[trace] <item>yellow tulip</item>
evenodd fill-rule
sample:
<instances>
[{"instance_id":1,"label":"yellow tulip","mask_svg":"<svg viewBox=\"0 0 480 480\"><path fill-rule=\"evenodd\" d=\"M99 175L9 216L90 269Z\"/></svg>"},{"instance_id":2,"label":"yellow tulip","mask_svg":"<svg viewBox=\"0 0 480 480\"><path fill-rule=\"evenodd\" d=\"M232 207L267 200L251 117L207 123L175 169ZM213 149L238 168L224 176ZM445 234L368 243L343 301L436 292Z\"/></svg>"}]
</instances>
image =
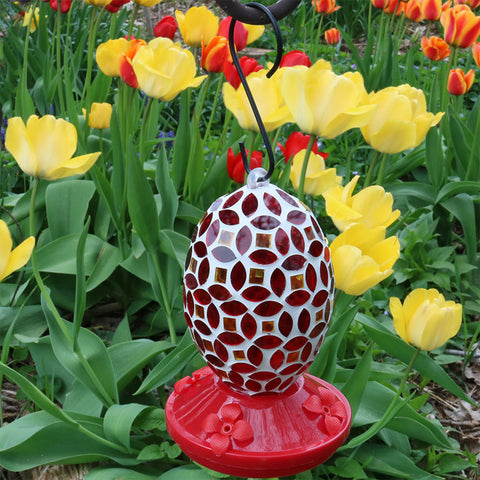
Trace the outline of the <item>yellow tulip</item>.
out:
<instances>
[{"instance_id":1,"label":"yellow tulip","mask_svg":"<svg viewBox=\"0 0 480 480\"><path fill-rule=\"evenodd\" d=\"M197 71L194 55L188 50L182 49L179 44L174 42L168 38L160 37L152 40L138 51L133 60L133 68L138 80L139 88L145 92L148 96L166 101L170 100L177 96L180 92L190 87L198 87L206 76L195 77Z\"/></svg>"},{"instance_id":2,"label":"yellow tulip","mask_svg":"<svg viewBox=\"0 0 480 480\"><path fill-rule=\"evenodd\" d=\"M270 78L266 77L267 70L262 70L248 74L247 81L264 124L267 131L271 131L293 120L281 92L281 84L279 81L279 76L274 75ZM223 96L225 105L235 116L242 128L258 132L259 129L249 102L242 84L237 90L229 83L223 83Z\"/></svg>"},{"instance_id":3,"label":"yellow tulip","mask_svg":"<svg viewBox=\"0 0 480 480\"><path fill-rule=\"evenodd\" d=\"M393 201L393 197L391 193L387 193L381 186L376 185L367 187L363 189L356 194L352 195L359 178L359 176L355 176L345 187L337 186L328 190L323 193L327 213L332 219L337 228L342 232L353 223L362 223L371 228L379 226L388 227L401 215L399 210L392 211Z\"/></svg>"},{"instance_id":4,"label":"yellow tulip","mask_svg":"<svg viewBox=\"0 0 480 480\"><path fill-rule=\"evenodd\" d=\"M97 48L95 56L98 65L100 69L105 75L113 77L120 76L120 60L122 59L123 55L129 48L129 41L124 38L116 38L100 44Z\"/></svg>"},{"instance_id":5,"label":"yellow tulip","mask_svg":"<svg viewBox=\"0 0 480 480\"><path fill-rule=\"evenodd\" d=\"M152 7L156 5L162 1L163 0L131 0L135 3L141 6L146 7Z\"/></svg>"},{"instance_id":6,"label":"yellow tulip","mask_svg":"<svg viewBox=\"0 0 480 480\"><path fill-rule=\"evenodd\" d=\"M175 11L175 15L179 29L185 43L190 46L195 47L201 47L202 43L207 45L217 33L219 25L219 19L213 12L203 5L199 7L191 7L185 14L178 10Z\"/></svg>"},{"instance_id":7,"label":"yellow tulip","mask_svg":"<svg viewBox=\"0 0 480 480\"><path fill-rule=\"evenodd\" d=\"M112 111L112 105L108 103L101 103L93 102L90 111L88 115L88 123L91 128L100 129L106 129L110 127L110 123ZM86 118L86 112L84 108L83 111L84 118Z\"/></svg>"},{"instance_id":8,"label":"yellow tulip","mask_svg":"<svg viewBox=\"0 0 480 480\"><path fill-rule=\"evenodd\" d=\"M441 346L449 339L456 335L461 325L462 319L462 306L452 301L446 301L443 295L435 289L428 289L418 288L409 293L402 306L400 299L394 297L390 298L390 310L393 317L393 324L396 332L407 343L423 350L433 350Z\"/></svg>"},{"instance_id":9,"label":"yellow tulip","mask_svg":"<svg viewBox=\"0 0 480 480\"><path fill-rule=\"evenodd\" d=\"M379 106L369 123L361 127L361 131L366 142L372 146L377 151L391 154L400 152L417 146L422 142L430 128L438 123L444 113L435 114L427 112L425 97L423 91L406 84L395 87L388 87L377 92L369 95L368 102Z\"/></svg>"},{"instance_id":10,"label":"yellow tulip","mask_svg":"<svg viewBox=\"0 0 480 480\"><path fill-rule=\"evenodd\" d=\"M349 227L334 240L330 246L334 271L336 287L349 295L361 295L393 273L393 266L400 254L400 245L396 236L385 238L386 229L382 226L370 228L360 222Z\"/></svg>"},{"instance_id":11,"label":"yellow tulip","mask_svg":"<svg viewBox=\"0 0 480 480\"><path fill-rule=\"evenodd\" d=\"M100 7L104 7L108 5L113 1L111 0L84 0L84 2L90 5L92 5Z\"/></svg>"},{"instance_id":12,"label":"yellow tulip","mask_svg":"<svg viewBox=\"0 0 480 480\"><path fill-rule=\"evenodd\" d=\"M287 105L291 112L294 120L303 132L327 138L333 138L354 127L360 127L368 123L372 117L377 106L365 103L367 95L364 85L363 78L359 72L348 72L342 75L336 75L328 62L320 60L309 68L305 66L286 67L282 73L282 92Z\"/></svg>"},{"instance_id":13,"label":"yellow tulip","mask_svg":"<svg viewBox=\"0 0 480 480\"><path fill-rule=\"evenodd\" d=\"M255 25L245 24L246 23L243 24L246 29L248 33L247 40L247 45L251 44L252 43L259 38L264 33L265 27L264 25Z\"/></svg>"},{"instance_id":14,"label":"yellow tulip","mask_svg":"<svg viewBox=\"0 0 480 480\"><path fill-rule=\"evenodd\" d=\"M34 8L31 5L25 12L25 13L22 26L25 27L29 27L30 33L31 33L35 32L39 23L39 9L38 7Z\"/></svg>"},{"instance_id":15,"label":"yellow tulip","mask_svg":"<svg viewBox=\"0 0 480 480\"><path fill-rule=\"evenodd\" d=\"M31 236L25 240L12 251L12 240L9 229L4 221L0 219L0 281L9 275L14 271L24 266L28 262L35 244L35 238Z\"/></svg>"},{"instance_id":16,"label":"yellow tulip","mask_svg":"<svg viewBox=\"0 0 480 480\"><path fill-rule=\"evenodd\" d=\"M6 129L5 145L8 151L13 155L19 166L26 174L48 180L54 180L84 173L95 163L101 152L84 155L72 158L77 146L77 133L75 127L70 123L62 119L57 119L49 114L41 117L32 114L27 121L26 126L20 117L10 118Z\"/></svg>"},{"instance_id":17,"label":"yellow tulip","mask_svg":"<svg viewBox=\"0 0 480 480\"><path fill-rule=\"evenodd\" d=\"M336 169L332 168L326 169L324 158L319 154L311 152L308 162L305 179L304 192L316 196L323 194L327 190L337 186L341 181L341 177L336 175ZM290 179L295 189L298 190L303 164L305 160L306 149L299 151L293 158L290 174Z\"/></svg>"}]
</instances>

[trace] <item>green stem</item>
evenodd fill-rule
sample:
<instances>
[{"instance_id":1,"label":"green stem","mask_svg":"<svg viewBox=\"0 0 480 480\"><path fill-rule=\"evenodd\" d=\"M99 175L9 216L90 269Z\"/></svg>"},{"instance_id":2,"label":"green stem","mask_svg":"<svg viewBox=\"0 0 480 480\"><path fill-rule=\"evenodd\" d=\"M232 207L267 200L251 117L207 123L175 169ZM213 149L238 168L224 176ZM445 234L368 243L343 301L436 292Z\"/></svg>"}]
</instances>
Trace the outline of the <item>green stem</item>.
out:
<instances>
[{"instance_id":1,"label":"green stem","mask_svg":"<svg viewBox=\"0 0 480 480\"><path fill-rule=\"evenodd\" d=\"M212 72L209 72L207 78L207 79L202 86L199 97L197 100L195 107L194 117L196 118L196 123L198 126L202 113L203 107L205 100L207 91L211 81L212 76Z\"/></svg>"},{"instance_id":2,"label":"green stem","mask_svg":"<svg viewBox=\"0 0 480 480\"><path fill-rule=\"evenodd\" d=\"M223 78L219 77L217 87L214 98L211 114L209 119L204 137L205 142L206 141L209 135L213 120L218 101L222 87L222 79Z\"/></svg>"},{"instance_id":3,"label":"green stem","mask_svg":"<svg viewBox=\"0 0 480 480\"><path fill-rule=\"evenodd\" d=\"M316 32L315 39L312 46L313 50L312 51L312 59L317 59L317 53L318 47L317 49L320 40L320 36L322 28L324 15L322 13L321 15L318 27Z\"/></svg>"},{"instance_id":4,"label":"green stem","mask_svg":"<svg viewBox=\"0 0 480 480\"><path fill-rule=\"evenodd\" d=\"M300 201L304 202L305 199L304 190L306 174L310 156L313 146L316 141L316 136L312 134L309 140L303 161L299 182L298 191L298 197Z\"/></svg>"},{"instance_id":5,"label":"green stem","mask_svg":"<svg viewBox=\"0 0 480 480\"><path fill-rule=\"evenodd\" d=\"M147 103L144 110L143 115L139 138L139 146L140 160L142 163L145 161L144 154L144 147L145 135L146 125L151 108L152 103L154 98L148 97Z\"/></svg>"},{"instance_id":6,"label":"green stem","mask_svg":"<svg viewBox=\"0 0 480 480\"><path fill-rule=\"evenodd\" d=\"M64 116L66 111L63 87L63 83L61 53L61 9L59 4L57 8L56 23L56 46L57 80L58 96L59 98L61 114Z\"/></svg>"},{"instance_id":7,"label":"green stem","mask_svg":"<svg viewBox=\"0 0 480 480\"><path fill-rule=\"evenodd\" d=\"M384 178L384 173L386 164L387 154L383 152L381 162L379 168L376 183L378 185L382 185Z\"/></svg>"},{"instance_id":8,"label":"green stem","mask_svg":"<svg viewBox=\"0 0 480 480\"><path fill-rule=\"evenodd\" d=\"M478 152L472 144L471 146L470 153L468 161L466 174L464 179L467 180L478 181L478 160L474 158ZM477 140L480 133L480 109L478 109L478 115L476 120L474 136L472 137Z\"/></svg>"},{"instance_id":9,"label":"green stem","mask_svg":"<svg viewBox=\"0 0 480 480\"><path fill-rule=\"evenodd\" d=\"M381 152L377 151L376 150L373 158L369 166L365 180L364 187L364 188L368 187L371 183L371 182L376 165L381 154Z\"/></svg>"},{"instance_id":10,"label":"green stem","mask_svg":"<svg viewBox=\"0 0 480 480\"><path fill-rule=\"evenodd\" d=\"M136 18L140 7L140 3L136 3L132 13L132 16L130 22L127 39L130 40L132 36L134 24Z\"/></svg>"}]
</instances>

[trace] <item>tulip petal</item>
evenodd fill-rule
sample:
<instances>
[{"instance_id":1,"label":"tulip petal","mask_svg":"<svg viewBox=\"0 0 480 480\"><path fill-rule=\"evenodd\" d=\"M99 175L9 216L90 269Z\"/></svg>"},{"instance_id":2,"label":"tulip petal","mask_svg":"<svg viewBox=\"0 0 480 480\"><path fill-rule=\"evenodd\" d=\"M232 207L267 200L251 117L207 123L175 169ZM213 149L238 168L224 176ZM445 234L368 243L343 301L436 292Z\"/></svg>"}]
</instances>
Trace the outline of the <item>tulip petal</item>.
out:
<instances>
[{"instance_id":1,"label":"tulip petal","mask_svg":"<svg viewBox=\"0 0 480 480\"><path fill-rule=\"evenodd\" d=\"M35 238L32 236L25 240L13 250L10 254L8 258L8 262L0 276L0 281L2 280L14 271L19 269L27 263L31 256L33 249L35 245Z\"/></svg>"},{"instance_id":2,"label":"tulip petal","mask_svg":"<svg viewBox=\"0 0 480 480\"><path fill-rule=\"evenodd\" d=\"M5 138L5 147L12 155L21 169L29 175L35 176L37 174L38 166L38 162L35 150L28 136L26 127L23 121L20 117L9 118Z\"/></svg>"},{"instance_id":3,"label":"tulip petal","mask_svg":"<svg viewBox=\"0 0 480 480\"><path fill-rule=\"evenodd\" d=\"M391 314L393 318L393 325L395 330L399 337L403 339L406 343L410 343L407 333L406 317L404 313L404 308L401 303L399 298L395 297L391 297L389 303L389 307Z\"/></svg>"},{"instance_id":4,"label":"tulip petal","mask_svg":"<svg viewBox=\"0 0 480 480\"><path fill-rule=\"evenodd\" d=\"M13 242L12 241L11 235L7 225L3 220L0 220L0 279L2 279L6 276L5 271L8 264Z\"/></svg>"},{"instance_id":5,"label":"tulip petal","mask_svg":"<svg viewBox=\"0 0 480 480\"><path fill-rule=\"evenodd\" d=\"M75 157L69 160L63 164L52 170L49 173L42 177L48 180L55 180L75 175L83 174L90 169L96 161L102 152L93 153Z\"/></svg>"}]
</instances>

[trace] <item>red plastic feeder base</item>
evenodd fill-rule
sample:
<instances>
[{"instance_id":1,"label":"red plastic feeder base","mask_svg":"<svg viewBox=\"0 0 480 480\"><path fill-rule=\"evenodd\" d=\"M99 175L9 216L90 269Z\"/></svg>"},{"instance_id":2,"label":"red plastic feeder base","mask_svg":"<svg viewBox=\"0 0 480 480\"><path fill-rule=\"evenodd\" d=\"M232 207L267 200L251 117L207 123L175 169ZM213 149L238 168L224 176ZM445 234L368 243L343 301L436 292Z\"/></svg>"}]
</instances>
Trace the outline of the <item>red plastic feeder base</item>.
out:
<instances>
[{"instance_id":1,"label":"red plastic feeder base","mask_svg":"<svg viewBox=\"0 0 480 480\"><path fill-rule=\"evenodd\" d=\"M286 392L279 394L249 396L230 389L215 375L208 366L174 384L176 389L169 398L166 407L167 430L186 455L195 461L213 470L240 477L266 478L292 475L312 468L326 461L345 441L349 433L351 422L351 410L347 400L340 391L326 382L308 374L302 375Z\"/></svg>"}]
</instances>

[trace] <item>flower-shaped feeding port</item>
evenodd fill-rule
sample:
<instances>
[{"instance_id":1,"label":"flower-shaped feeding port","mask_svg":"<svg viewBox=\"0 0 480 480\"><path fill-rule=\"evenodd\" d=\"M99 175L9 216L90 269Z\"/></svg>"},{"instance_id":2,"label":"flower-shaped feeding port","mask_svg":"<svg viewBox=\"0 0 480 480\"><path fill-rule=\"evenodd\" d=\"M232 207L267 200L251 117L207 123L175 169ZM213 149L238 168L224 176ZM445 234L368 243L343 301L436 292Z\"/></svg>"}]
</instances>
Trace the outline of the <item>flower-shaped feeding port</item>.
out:
<instances>
[{"instance_id":1,"label":"flower-shaped feeding port","mask_svg":"<svg viewBox=\"0 0 480 480\"><path fill-rule=\"evenodd\" d=\"M258 181L266 171L257 168L250 173L245 187L217 199L209 208L195 230L187 257L184 278L184 304L185 318L194 342L208 366L177 382L166 406L167 426L172 437L189 457L209 468L236 476L262 478L290 475L312 468L329 458L346 439L351 424L351 409L345 397L332 385L305 373L318 351L325 336L333 304L334 280L330 252L320 227L312 212L300 201L267 181Z\"/></svg>"}]
</instances>

